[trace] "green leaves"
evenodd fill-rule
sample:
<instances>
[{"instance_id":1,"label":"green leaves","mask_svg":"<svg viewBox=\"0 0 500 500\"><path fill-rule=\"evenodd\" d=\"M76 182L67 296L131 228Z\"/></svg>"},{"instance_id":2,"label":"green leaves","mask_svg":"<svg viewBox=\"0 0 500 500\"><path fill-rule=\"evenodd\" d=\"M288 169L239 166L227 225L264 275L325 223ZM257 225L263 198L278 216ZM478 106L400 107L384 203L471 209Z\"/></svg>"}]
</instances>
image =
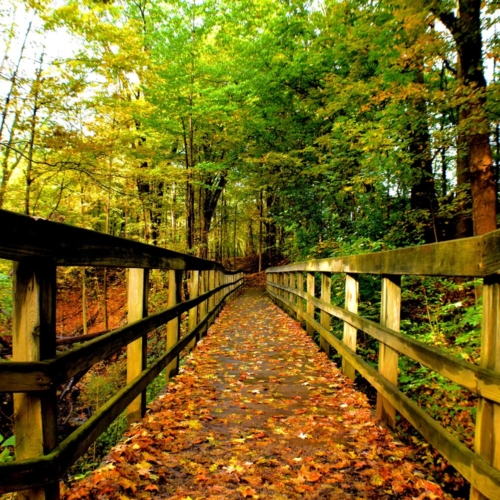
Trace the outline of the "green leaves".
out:
<instances>
[{"instance_id":1,"label":"green leaves","mask_svg":"<svg viewBox=\"0 0 500 500\"><path fill-rule=\"evenodd\" d=\"M8 462L14 460L14 456L11 452L10 447L15 447L16 441L14 435L6 439L0 434L0 463L4 462Z\"/></svg>"}]
</instances>

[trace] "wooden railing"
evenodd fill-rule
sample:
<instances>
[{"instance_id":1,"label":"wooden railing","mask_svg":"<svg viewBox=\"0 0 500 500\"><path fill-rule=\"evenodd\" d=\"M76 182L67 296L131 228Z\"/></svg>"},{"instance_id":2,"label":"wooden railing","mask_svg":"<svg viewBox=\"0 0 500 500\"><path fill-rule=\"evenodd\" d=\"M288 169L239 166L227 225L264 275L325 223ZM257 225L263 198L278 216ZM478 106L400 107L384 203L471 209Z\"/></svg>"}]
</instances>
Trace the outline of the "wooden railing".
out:
<instances>
[{"instance_id":1,"label":"wooden railing","mask_svg":"<svg viewBox=\"0 0 500 500\"><path fill-rule=\"evenodd\" d=\"M309 334L316 332L320 335L320 345L326 352L332 345L342 357L342 367L345 375L353 379L356 370L378 391L377 416L390 427L394 427L397 410L471 483L471 498L500 499L500 274L500 230L484 236L376 253L311 261L267 269L267 289L274 301L305 324ZM480 366L469 363L416 340L399 332L402 275L417 275L483 278L483 315ZM474 453L453 436L397 388L399 354L407 356L476 394L478 398ZM360 274L382 275L381 308L380 324L358 316L358 280ZM378 371L356 354L357 333L359 329L379 341ZM345 309L331 304L331 273L345 273ZM339 339L331 333L331 316L344 321L343 340ZM315 297L315 282L318 273L321 277L321 297ZM319 309L318 321L314 315Z\"/></svg>"},{"instance_id":2,"label":"wooden railing","mask_svg":"<svg viewBox=\"0 0 500 500\"><path fill-rule=\"evenodd\" d=\"M212 323L227 299L239 289L243 282L242 272L227 272L218 263L117 237L0 210L0 258L14 261L13 340L13 361L0 362L0 391L14 393L14 433L16 437L16 461L0 464L0 493L19 490L18 498L57 498L59 493L58 479L105 429L127 408L127 423L139 420L145 413L145 388L166 368L167 378L177 373L179 352L191 348ZM88 341L61 354L56 353L55 307L56 309L56 266L112 266L128 268L128 325ZM58 444L56 390L59 385L121 349L127 346L127 384L69 437ZM169 270L169 296L167 309L148 316L148 269ZM166 323L167 329L165 352L148 367L146 362L147 334ZM181 303L181 288L184 271L190 271L190 299ZM188 311L188 333L180 338L180 314Z\"/></svg>"}]
</instances>

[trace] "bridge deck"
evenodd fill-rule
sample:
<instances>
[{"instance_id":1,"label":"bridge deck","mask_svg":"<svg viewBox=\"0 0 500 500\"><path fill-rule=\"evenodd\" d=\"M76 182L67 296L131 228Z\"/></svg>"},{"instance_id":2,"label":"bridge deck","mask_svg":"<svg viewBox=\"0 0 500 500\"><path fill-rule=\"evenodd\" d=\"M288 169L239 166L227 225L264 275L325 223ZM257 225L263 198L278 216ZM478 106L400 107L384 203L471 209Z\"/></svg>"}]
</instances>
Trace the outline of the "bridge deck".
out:
<instances>
[{"instance_id":1,"label":"bridge deck","mask_svg":"<svg viewBox=\"0 0 500 500\"><path fill-rule=\"evenodd\" d=\"M250 288L229 303L178 377L170 384L167 392L152 404L144 420L130 431L127 440L113 449L106 466L64 492L63 498L123 498L215 499L266 498L279 499L308 498L441 498L442 494L437 486L423 479L425 474L407 458L409 451L378 425L364 395L352 389L352 385L298 325L269 301L262 289Z\"/></svg>"}]
</instances>

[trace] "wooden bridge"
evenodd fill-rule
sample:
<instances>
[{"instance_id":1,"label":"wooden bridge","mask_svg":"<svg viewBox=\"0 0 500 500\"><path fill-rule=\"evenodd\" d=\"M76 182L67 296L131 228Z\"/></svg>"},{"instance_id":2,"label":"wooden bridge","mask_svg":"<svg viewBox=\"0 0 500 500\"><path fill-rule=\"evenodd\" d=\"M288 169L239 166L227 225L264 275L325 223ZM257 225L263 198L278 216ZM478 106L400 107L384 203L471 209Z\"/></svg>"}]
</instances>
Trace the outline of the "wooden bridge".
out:
<instances>
[{"instance_id":1,"label":"wooden bridge","mask_svg":"<svg viewBox=\"0 0 500 500\"><path fill-rule=\"evenodd\" d=\"M227 300L239 290L243 281L241 273L227 272L217 263L123 239L7 212L0 211L1 236L0 258L14 260L13 361L0 363L0 391L14 393L15 415L16 461L0 464L0 492L23 490L17 498L58 498L60 477L126 407L128 422L138 421L145 413L145 388L166 367L169 377L177 372L179 352L197 342L221 310ZM331 346L341 354L343 375L352 379L357 370L378 391L377 416L390 427L394 425L396 412L400 413L471 483L471 498L500 499L500 262L500 230L485 236L371 254L312 261L267 269L268 293L280 307L306 325L307 333L319 332L322 350L328 352ZM480 366L459 359L399 333L401 293L400 280L403 275L483 277L483 312L482 349ZM56 355L55 314L56 266L104 266L129 268L128 293L128 325ZM398 355L408 356L478 395L475 453L458 441L397 388ZM58 385L126 346L127 350L127 385L70 436L58 444L56 394ZM358 315L358 279L361 274L382 275L381 321L379 325ZM169 270L169 308L154 315L147 316L147 269ZM145 366L146 334L167 323L166 351L155 363ZM356 354L356 334L359 329L380 342L378 372ZM331 273L345 273L345 309L331 305ZM191 291L189 300L181 302L180 289L184 271L190 271ZM344 321L344 338L340 340L329 331L332 316ZM189 315L189 332L179 339L179 316L186 311ZM320 294L316 293L318 279L322 280Z\"/></svg>"}]
</instances>

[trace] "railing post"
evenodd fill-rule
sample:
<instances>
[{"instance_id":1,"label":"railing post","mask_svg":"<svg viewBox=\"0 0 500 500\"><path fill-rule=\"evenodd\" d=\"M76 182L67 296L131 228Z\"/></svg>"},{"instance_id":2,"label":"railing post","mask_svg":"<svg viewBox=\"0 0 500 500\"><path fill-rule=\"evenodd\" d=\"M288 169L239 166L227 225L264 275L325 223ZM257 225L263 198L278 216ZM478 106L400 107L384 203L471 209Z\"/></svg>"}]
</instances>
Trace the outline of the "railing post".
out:
<instances>
[{"instance_id":1,"label":"railing post","mask_svg":"<svg viewBox=\"0 0 500 500\"><path fill-rule=\"evenodd\" d=\"M14 264L13 338L13 361L40 361L55 357L55 343L56 339L55 322L56 267L50 262L39 260L28 260ZM15 454L17 460L39 457L52 451L57 444L57 409L55 388L43 393L14 393L14 434L16 438ZM57 481L44 487L17 492L17 498L24 500L51 500L59 498L59 486Z\"/></svg>"},{"instance_id":2,"label":"railing post","mask_svg":"<svg viewBox=\"0 0 500 500\"><path fill-rule=\"evenodd\" d=\"M205 294L208 290L208 275L209 271L201 271L200 288L200 294ZM207 310L208 300L204 300L200 305L200 321L207 315ZM207 329L207 325L205 325L200 333L200 338L206 333Z\"/></svg>"},{"instance_id":3,"label":"railing post","mask_svg":"<svg viewBox=\"0 0 500 500\"><path fill-rule=\"evenodd\" d=\"M190 281L190 290L189 297L190 299L198 297L199 293L199 282L200 274L198 270L191 270ZM188 332L192 331L196 326L198 322L198 305L189 310ZM197 337L192 340L187 347L189 353L195 346L197 341L200 337L199 333Z\"/></svg>"},{"instance_id":4,"label":"railing post","mask_svg":"<svg viewBox=\"0 0 500 500\"><path fill-rule=\"evenodd\" d=\"M128 290L127 294L128 298L128 324L137 321L147 316L148 312L148 300L149 274L147 269L131 268L128 273ZM147 334L127 345L127 383L131 382L147 367ZM145 413L146 405L146 393L144 390L127 408L127 426L142 419Z\"/></svg>"},{"instance_id":5,"label":"railing post","mask_svg":"<svg viewBox=\"0 0 500 500\"><path fill-rule=\"evenodd\" d=\"M480 367L486 369L500 371L500 275L494 275L484 278L483 291L483 312ZM488 463L500 471L500 405L482 397L479 397L477 411L475 435L475 451ZM479 491L472 487L470 496L471 500L487 499Z\"/></svg>"},{"instance_id":6,"label":"railing post","mask_svg":"<svg viewBox=\"0 0 500 500\"><path fill-rule=\"evenodd\" d=\"M272 286L275 282L276 279L275 274L276 273L269 273L267 274L268 284L269 289L272 293L276 293L276 291L274 287ZM271 299L274 304L276 304L276 300L273 295L273 297L271 297Z\"/></svg>"},{"instance_id":7,"label":"railing post","mask_svg":"<svg viewBox=\"0 0 500 500\"><path fill-rule=\"evenodd\" d=\"M302 314L304 310L304 301L302 297L298 296L297 298L298 310L297 318L302 324L303 320L303 316ZM296 272L296 280L297 286L296 288L301 292L305 291L304 290L304 276L302 272L298 272L297 274Z\"/></svg>"},{"instance_id":8,"label":"railing post","mask_svg":"<svg viewBox=\"0 0 500 500\"><path fill-rule=\"evenodd\" d=\"M288 286L289 277L288 273L282 273L282 285L284 286ZM282 293L284 301L285 300L289 300L289 296L290 296L289 292L283 290ZM290 308L285 304L283 304L282 307L287 313L289 316L291 313Z\"/></svg>"},{"instance_id":9,"label":"railing post","mask_svg":"<svg viewBox=\"0 0 500 500\"><path fill-rule=\"evenodd\" d=\"M291 288L295 289L296 287L295 278L295 274L293 273L288 273L288 286ZM296 296L293 292L289 292L289 301L293 303L291 304L296 304ZM290 314L295 317L297 317L297 313L292 309L291 308Z\"/></svg>"},{"instance_id":10,"label":"railing post","mask_svg":"<svg viewBox=\"0 0 500 500\"><path fill-rule=\"evenodd\" d=\"M357 276L352 274L346 274L345 291L345 309L351 312L357 313L358 309L358 288L359 288ZM349 324L344 323L344 331L343 340L344 344L355 352L357 344L357 329ZM355 368L343 358L342 365L344 375L353 380L355 377Z\"/></svg>"},{"instance_id":11,"label":"railing post","mask_svg":"<svg viewBox=\"0 0 500 500\"><path fill-rule=\"evenodd\" d=\"M219 271L217 270L214 275L214 289L218 287L219 281ZM214 307L216 307L219 299L219 296L220 292L216 292L214 295ZM214 320L216 315L215 313Z\"/></svg>"},{"instance_id":12,"label":"railing post","mask_svg":"<svg viewBox=\"0 0 500 500\"><path fill-rule=\"evenodd\" d=\"M307 293L313 297L315 296L315 274L308 271L307 276ZM308 300L307 303L307 314L314 319L315 309L314 304ZM306 325L306 332L311 336L313 336L315 331L312 325L308 323Z\"/></svg>"},{"instance_id":13,"label":"railing post","mask_svg":"<svg viewBox=\"0 0 500 500\"><path fill-rule=\"evenodd\" d=\"M209 273L209 290L214 290L215 286L215 281L216 271L214 270L210 270ZM208 305L209 311L211 313L215 306L215 295L211 295L208 301ZM209 327L213 322L213 315L212 318L209 323Z\"/></svg>"},{"instance_id":14,"label":"railing post","mask_svg":"<svg viewBox=\"0 0 500 500\"><path fill-rule=\"evenodd\" d=\"M215 280L215 287L218 288L221 284L221 271L216 271ZM216 304L217 310L216 315L218 315L219 307L218 303L219 303L221 296L221 291L219 291L215 294Z\"/></svg>"},{"instance_id":15,"label":"railing post","mask_svg":"<svg viewBox=\"0 0 500 500\"><path fill-rule=\"evenodd\" d=\"M169 286L168 307L172 307L181 302L182 275L182 271L178 270L169 270ZM167 350L173 346L179 339L180 335L180 321L178 316L167 323L167 329L166 348ZM172 377L176 375L178 371L178 356L177 359L172 360L166 367L166 377L167 381Z\"/></svg>"},{"instance_id":16,"label":"railing post","mask_svg":"<svg viewBox=\"0 0 500 500\"><path fill-rule=\"evenodd\" d=\"M381 307L380 324L389 328L395 331L399 331L400 327L401 297L401 276L382 276ZM396 385L398 380L398 363L399 355L397 351L380 342L378 367L379 371L387 380ZM396 409L379 392L377 395L377 409L376 413L378 418L389 427L393 429L396 423Z\"/></svg>"},{"instance_id":17,"label":"railing post","mask_svg":"<svg viewBox=\"0 0 500 500\"><path fill-rule=\"evenodd\" d=\"M321 300L329 304L331 303L331 273L323 272L321 280ZM329 314L321 310L320 319L321 325L329 331L331 327L331 318ZM320 347L328 356L330 353L330 345L323 336L320 336Z\"/></svg>"}]
</instances>

